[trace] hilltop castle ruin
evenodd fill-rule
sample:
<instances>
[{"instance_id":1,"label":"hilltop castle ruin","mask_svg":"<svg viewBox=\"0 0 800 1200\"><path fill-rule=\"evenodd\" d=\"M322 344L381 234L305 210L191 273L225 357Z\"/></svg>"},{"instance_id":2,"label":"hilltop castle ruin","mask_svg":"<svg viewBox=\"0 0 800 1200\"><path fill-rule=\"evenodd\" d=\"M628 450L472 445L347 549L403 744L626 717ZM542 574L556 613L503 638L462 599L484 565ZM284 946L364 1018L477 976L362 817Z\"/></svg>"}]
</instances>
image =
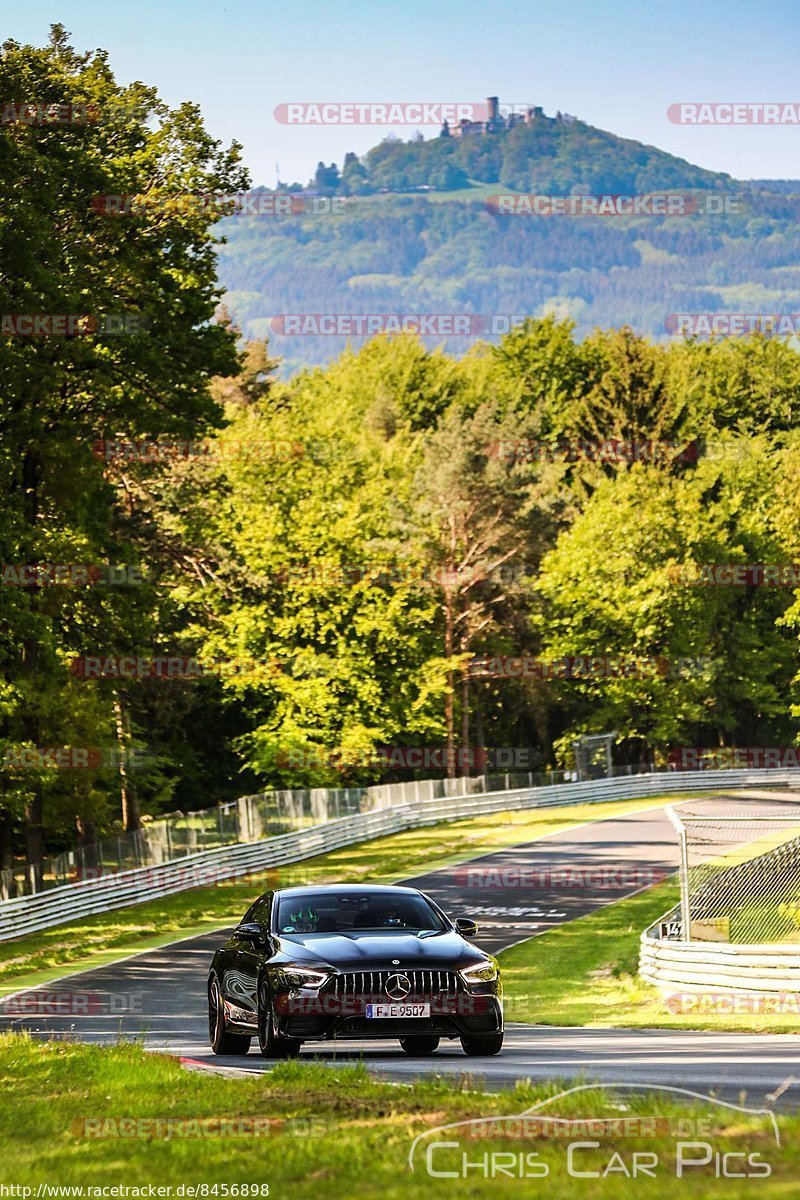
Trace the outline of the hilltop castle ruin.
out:
<instances>
[{"instance_id":1,"label":"hilltop castle ruin","mask_svg":"<svg viewBox=\"0 0 800 1200\"><path fill-rule=\"evenodd\" d=\"M573 123L577 118L566 113L557 112L555 118L548 118L541 106L514 105L506 116L501 115L499 99L496 95L486 99L487 120L471 121L463 119L451 129L446 120L438 136L460 138L473 135L488 134L503 131L522 124L531 125L539 121L553 120L566 124Z\"/></svg>"}]
</instances>

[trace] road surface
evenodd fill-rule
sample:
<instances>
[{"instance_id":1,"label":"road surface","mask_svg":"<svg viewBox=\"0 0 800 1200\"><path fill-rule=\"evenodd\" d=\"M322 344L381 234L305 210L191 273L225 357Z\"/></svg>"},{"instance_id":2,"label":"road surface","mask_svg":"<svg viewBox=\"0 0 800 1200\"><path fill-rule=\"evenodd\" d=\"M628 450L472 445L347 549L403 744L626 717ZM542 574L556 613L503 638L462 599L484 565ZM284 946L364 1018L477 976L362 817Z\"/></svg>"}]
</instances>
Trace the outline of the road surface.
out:
<instances>
[{"instance_id":1,"label":"road surface","mask_svg":"<svg viewBox=\"0 0 800 1200\"><path fill-rule=\"evenodd\" d=\"M465 1058L458 1043L444 1041L431 1059L408 1059L393 1040L379 1043L307 1044L300 1055L332 1064L366 1059L373 1070L390 1079L406 1080L429 1073L458 1076L468 1070L492 1089L523 1079L573 1079L578 1075L601 1082L663 1084L694 1088L737 1099L742 1091L758 1102L800 1073L800 1035L743 1035L695 1032L541 1027L511 1023L501 1056L478 1060ZM633 892L676 869L676 836L661 807L589 824L405 881L430 893L451 914L475 915L482 927L475 943L494 952ZM174 1054L204 1067L250 1073L271 1069L255 1050L245 1057L216 1058L207 1048L206 977L212 952L228 933L222 930L143 953L121 962L77 974L0 1002L0 1029L26 1029L36 1036L67 1037L98 1044L139 1038L148 1048ZM783 1093L782 1104L794 1104L800 1097L791 1084ZM724 802L726 812L742 802L738 797Z\"/></svg>"}]
</instances>

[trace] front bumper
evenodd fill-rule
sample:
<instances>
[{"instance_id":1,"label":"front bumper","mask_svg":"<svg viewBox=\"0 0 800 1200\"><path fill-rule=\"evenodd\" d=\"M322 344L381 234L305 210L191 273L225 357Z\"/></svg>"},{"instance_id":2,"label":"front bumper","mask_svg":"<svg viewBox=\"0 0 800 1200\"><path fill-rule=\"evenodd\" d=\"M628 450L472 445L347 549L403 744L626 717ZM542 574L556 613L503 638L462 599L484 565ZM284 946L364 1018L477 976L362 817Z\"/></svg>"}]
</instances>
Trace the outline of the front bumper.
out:
<instances>
[{"instance_id":1,"label":"front bumper","mask_svg":"<svg viewBox=\"0 0 800 1200\"><path fill-rule=\"evenodd\" d=\"M498 981L468 989L461 985L456 991L411 993L403 999L405 1003L427 1003L431 1014L424 1017L370 1018L366 1016L366 1004L387 1004L386 992L348 991L329 985L317 992L299 989L278 993L274 999L274 1010L279 1036L309 1040L324 1040L334 1038L383 1039L425 1034L452 1038L503 1031L502 994Z\"/></svg>"}]
</instances>

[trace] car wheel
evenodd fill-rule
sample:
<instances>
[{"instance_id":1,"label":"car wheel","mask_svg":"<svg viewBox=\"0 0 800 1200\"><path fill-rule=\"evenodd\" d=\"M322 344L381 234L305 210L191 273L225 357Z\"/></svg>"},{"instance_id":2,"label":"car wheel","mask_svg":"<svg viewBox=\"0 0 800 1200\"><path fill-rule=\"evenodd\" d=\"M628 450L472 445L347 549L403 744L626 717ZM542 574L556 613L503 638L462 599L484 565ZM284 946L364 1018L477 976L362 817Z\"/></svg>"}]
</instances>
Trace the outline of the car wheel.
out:
<instances>
[{"instance_id":1,"label":"car wheel","mask_svg":"<svg viewBox=\"0 0 800 1200\"><path fill-rule=\"evenodd\" d=\"M437 1049L440 1042L440 1037L433 1035L416 1035L399 1038L401 1047L405 1053L414 1056L422 1056L434 1053Z\"/></svg>"},{"instance_id":2,"label":"car wheel","mask_svg":"<svg viewBox=\"0 0 800 1200\"><path fill-rule=\"evenodd\" d=\"M462 1036L460 1040L464 1051L468 1056L489 1056L498 1054L502 1048L505 1035L501 1032L487 1035Z\"/></svg>"},{"instance_id":3,"label":"car wheel","mask_svg":"<svg viewBox=\"0 0 800 1200\"><path fill-rule=\"evenodd\" d=\"M266 1058L292 1058L298 1056L302 1044L301 1040L282 1038L275 1033L272 1009L266 986L262 980L258 992L258 1038L261 1055Z\"/></svg>"},{"instance_id":4,"label":"car wheel","mask_svg":"<svg viewBox=\"0 0 800 1200\"><path fill-rule=\"evenodd\" d=\"M220 986L217 979L213 977L210 982L208 992L208 1007L209 1039L213 1052L218 1055L243 1055L249 1052L251 1044L251 1038L245 1035L234 1034L227 1031L224 1009Z\"/></svg>"}]
</instances>

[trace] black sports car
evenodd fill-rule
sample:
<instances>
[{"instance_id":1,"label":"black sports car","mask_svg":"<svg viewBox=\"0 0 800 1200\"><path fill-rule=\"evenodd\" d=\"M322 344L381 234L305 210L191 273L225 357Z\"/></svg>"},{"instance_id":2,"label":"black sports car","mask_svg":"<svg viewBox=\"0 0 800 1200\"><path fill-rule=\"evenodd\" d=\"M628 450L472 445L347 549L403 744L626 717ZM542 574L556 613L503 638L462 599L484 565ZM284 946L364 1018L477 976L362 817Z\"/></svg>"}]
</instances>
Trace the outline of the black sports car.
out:
<instances>
[{"instance_id":1,"label":"black sports car","mask_svg":"<svg viewBox=\"0 0 800 1200\"><path fill-rule=\"evenodd\" d=\"M208 984L210 1044L216 1054L246 1054L255 1035L263 1056L276 1058L296 1055L304 1041L338 1038L398 1038L404 1051L415 1056L436 1051L441 1037L459 1039L467 1055L494 1055L503 1045L502 990L496 961L466 940L477 932L476 922L462 917L452 921L429 897L414 889L395 886L339 885L292 888L266 893L252 905L228 941L213 955Z\"/></svg>"}]
</instances>

